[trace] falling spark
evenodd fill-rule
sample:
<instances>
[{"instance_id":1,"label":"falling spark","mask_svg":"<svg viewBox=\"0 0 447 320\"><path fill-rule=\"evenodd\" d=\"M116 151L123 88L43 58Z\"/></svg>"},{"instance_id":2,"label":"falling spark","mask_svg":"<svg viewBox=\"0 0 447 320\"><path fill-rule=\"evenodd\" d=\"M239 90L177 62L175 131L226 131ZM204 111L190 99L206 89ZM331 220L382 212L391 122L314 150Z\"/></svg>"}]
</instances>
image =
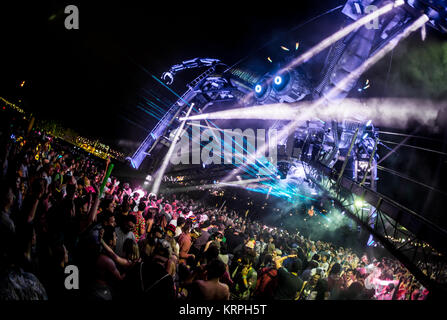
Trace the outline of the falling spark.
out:
<instances>
[{"instance_id":1,"label":"falling spark","mask_svg":"<svg viewBox=\"0 0 447 320\"><path fill-rule=\"evenodd\" d=\"M290 51L287 47L283 46L281 46L281 50L282 49L285 51Z\"/></svg>"},{"instance_id":2,"label":"falling spark","mask_svg":"<svg viewBox=\"0 0 447 320\"><path fill-rule=\"evenodd\" d=\"M270 57L267 57L267 60L272 63L272 61Z\"/></svg>"},{"instance_id":3,"label":"falling spark","mask_svg":"<svg viewBox=\"0 0 447 320\"><path fill-rule=\"evenodd\" d=\"M296 42L295 50L298 50L299 46L299 42Z\"/></svg>"}]
</instances>

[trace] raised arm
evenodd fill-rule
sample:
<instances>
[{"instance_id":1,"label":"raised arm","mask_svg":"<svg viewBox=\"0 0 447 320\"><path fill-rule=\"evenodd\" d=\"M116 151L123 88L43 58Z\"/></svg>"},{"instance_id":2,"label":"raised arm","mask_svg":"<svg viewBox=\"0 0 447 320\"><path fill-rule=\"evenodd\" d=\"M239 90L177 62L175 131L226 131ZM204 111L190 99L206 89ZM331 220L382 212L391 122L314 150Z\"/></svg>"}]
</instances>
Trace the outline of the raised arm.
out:
<instances>
[{"instance_id":1,"label":"raised arm","mask_svg":"<svg viewBox=\"0 0 447 320\"><path fill-rule=\"evenodd\" d=\"M131 266L132 266L133 263L130 261L126 259L121 257L114 252L104 241L104 240L101 239L101 243L107 254L111 257L114 262L123 267L127 268Z\"/></svg>"},{"instance_id":2,"label":"raised arm","mask_svg":"<svg viewBox=\"0 0 447 320\"><path fill-rule=\"evenodd\" d=\"M275 260L275 264L276 268L277 269L281 268L283 261L289 258L292 258L298 256L296 255L287 255L289 256L282 257Z\"/></svg>"}]
</instances>

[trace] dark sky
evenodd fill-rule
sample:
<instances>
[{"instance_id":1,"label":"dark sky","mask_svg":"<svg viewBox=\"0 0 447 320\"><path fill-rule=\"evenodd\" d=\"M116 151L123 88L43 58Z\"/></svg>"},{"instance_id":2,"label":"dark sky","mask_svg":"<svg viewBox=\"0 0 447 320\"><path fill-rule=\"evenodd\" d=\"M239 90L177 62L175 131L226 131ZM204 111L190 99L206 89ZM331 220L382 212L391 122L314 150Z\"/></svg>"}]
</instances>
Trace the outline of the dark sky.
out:
<instances>
[{"instance_id":1,"label":"dark sky","mask_svg":"<svg viewBox=\"0 0 447 320\"><path fill-rule=\"evenodd\" d=\"M15 1L14 5L1 10L2 57L1 62L2 78L1 94L12 97L19 96L25 101L27 110L36 112L39 117L60 120L67 126L84 135L95 137L113 145L119 140L141 141L145 134L144 128L150 129L155 123L155 119L141 113L136 107L142 87L158 92L167 103L175 101L175 96L162 89L139 65L158 77L172 65L196 57L206 57L217 58L230 65L248 54L252 53L269 40L280 37L289 29L316 15L340 4L345 1L315 1L303 0L290 2L232 1L219 2L197 1L91 1ZM77 5L80 12L80 30L66 30L64 26L64 7L69 4ZM18 91L14 88L21 79L28 80L26 88ZM185 89L185 83L177 81L178 94ZM48 19L56 13L56 19Z\"/></svg>"}]
</instances>

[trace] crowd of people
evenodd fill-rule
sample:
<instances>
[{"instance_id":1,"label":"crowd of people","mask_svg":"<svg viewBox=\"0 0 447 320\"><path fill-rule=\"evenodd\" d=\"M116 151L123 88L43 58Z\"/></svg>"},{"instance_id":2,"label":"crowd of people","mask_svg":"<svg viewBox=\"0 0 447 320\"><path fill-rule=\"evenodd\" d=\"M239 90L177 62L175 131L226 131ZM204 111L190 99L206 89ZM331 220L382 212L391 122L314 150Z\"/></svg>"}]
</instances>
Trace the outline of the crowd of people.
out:
<instances>
[{"instance_id":1,"label":"crowd of people","mask_svg":"<svg viewBox=\"0 0 447 320\"><path fill-rule=\"evenodd\" d=\"M41 133L3 130L1 135L0 154L0 218L0 300L60 300L71 299L104 300L160 299L167 300L346 300L424 300L429 292L397 260L359 255L352 250L321 241L312 241L301 236L248 219L231 208L210 206L206 202L193 199L186 194L155 195L112 176L105 180L105 187L100 189L111 161L95 160L55 139ZM67 289L66 266L75 266L79 272L79 289Z\"/></svg>"}]
</instances>

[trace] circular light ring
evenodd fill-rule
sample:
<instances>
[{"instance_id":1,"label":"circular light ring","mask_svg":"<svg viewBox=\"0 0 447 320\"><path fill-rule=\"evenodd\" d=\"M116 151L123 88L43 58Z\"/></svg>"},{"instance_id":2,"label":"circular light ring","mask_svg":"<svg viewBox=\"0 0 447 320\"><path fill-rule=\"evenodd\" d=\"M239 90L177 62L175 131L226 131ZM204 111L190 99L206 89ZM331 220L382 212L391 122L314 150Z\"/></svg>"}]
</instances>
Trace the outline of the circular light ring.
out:
<instances>
[{"instance_id":1,"label":"circular light ring","mask_svg":"<svg viewBox=\"0 0 447 320\"><path fill-rule=\"evenodd\" d=\"M254 89L256 98L259 99L261 99L267 96L268 96L269 92L270 92L271 88L264 79L256 84Z\"/></svg>"}]
</instances>

